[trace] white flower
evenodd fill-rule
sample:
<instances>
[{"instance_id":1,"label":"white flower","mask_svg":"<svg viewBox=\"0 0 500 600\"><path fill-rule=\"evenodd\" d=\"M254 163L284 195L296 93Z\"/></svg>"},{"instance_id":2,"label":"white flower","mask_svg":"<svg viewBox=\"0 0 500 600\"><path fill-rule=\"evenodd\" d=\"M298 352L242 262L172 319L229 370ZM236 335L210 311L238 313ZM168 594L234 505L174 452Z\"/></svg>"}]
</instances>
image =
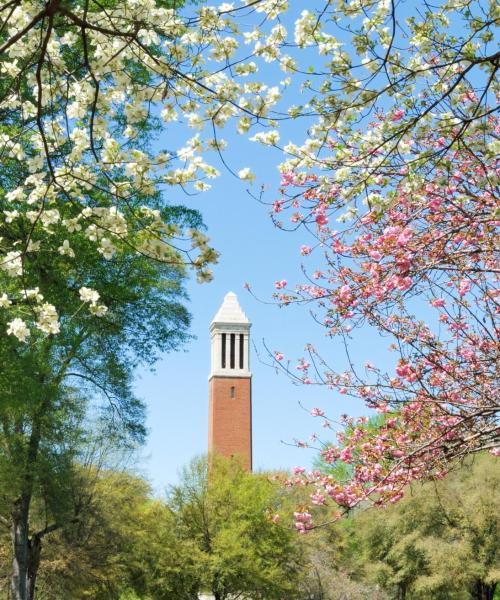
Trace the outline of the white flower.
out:
<instances>
[{"instance_id":1,"label":"white flower","mask_svg":"<svg viewBox=\"0 0 500 600\"><path fill-rule=\"evenodd\" d=\"M15 60L12 62L3 62L1 69L1 72L4 73L8 74L9 76L14 77L19 74L19 69L18 62L19 61Z\"/></svg>"},{"instance_id":2,"label":"white flower","mask_svg":"<svg viewBox=\"0 0 500 600\"><path fill-rule=\"evenodd\" d=\"M194 188L199 191L202 192L208 191L212 186L202 181L198 181L194 183Z\"/></svg>"},{"instance_id":3,"label":"white flower","mask_svg":"<svg viewBox=\"0 0 500 600\"><path fill-rule=\"evenodd\" d=\"M8 297L7 294L3 293L0 297L0 308L8 308L11 304L11 302Z\"/></svg>"},{"instance_id":4,"label":"white flower","mask_svg":"<svg viewBox=\"0 0 500 600\"><path fill-rule=\"evenodd\" d=\"M11 223L15 218L19 217L19 212L16 210L9 211L5 210L4 212L5 218L6 223Z\"/></svg>"},{"instance_id":5,"label":"white flower","mask_svg":"<svg viewBox=\"0 0 500 600\"><path fill-rule=\"evenodd\" d=\"M163 109L161 112L161 116L164 121L168 122L177 120L177 113L175 109L171 104L167 104Z\"/></svg>"},{"instance_id":6,"label":"white flower","mask_svg":"<svg viewBox=\"0 0 500 600\"><path fill-rule=\"evenodd\" d=\"M40 250L41 245L41 241L34 241L30 239L28 242L28 246L26 251L29 253L32 252L36 252Z\"/></svg>"},{"instance_id":7,"label":"white flower","mask_svg":"<svg viewBox=\"0 0 500 600\"><path fill-rule=\"evenodd\" d=\"M97 251L102 254L105 259L109 260L113 257L116 252L116 248L112 242L107 238L102 238L100 241L100 246Z\"/></svg>"},{"instance_id":8,"label":"white flower","mask_svg":"<svg viewBox=\"0 0 500 600\"><path fill-rule=\"evenodd\" d=\"M271 130L267 132L260 132L253 136L249 141L256 141L260 142L265 145L276 145L279 141L280 138L278 130Z\"/></svg>"},{"instance_id":9,"label":"white flower","mask_svg":"<svg viewBox=\"0 0 500 600\"><path fill-rule=\"evenodd\" d=\"M72 248L71 248L68 240L64 240L63 245L58 248L58 252L62 255L66 255L70 257L74 257L76 255L75 254Z\"/></svg>"},{"instance_id":10,"label":"white flower","mask_svg":"<svg viewBox=\"0 0 500 600\"><path fill-rule=\"evenodd\" d=\"M244 168L238 172L238 175L241 180L244 180L252 182L254 181L256 177L254 173L248 168Z\"/></svg>"},{"instance_id":11,"label":"white flower","mask_svg":"<svg viewBox=\"0 0 500 600\"><path fill-rule=\"evenodd\" d=\"M32 289L26 289L22 292L24 297L24 298L32 300L36 302L41 302L43 299L43 295L39 292L39 287L36 287Z\"/></svg>"},{"instance_id":12,"label":"white flower","mask_svg":"<svg viewBox=\"0 0 500 600\"><path fill-rule=\"evenodd\" d=\"M335 180L339 182L343 182L348 179L349 176L352 170L348 167L343 167L339 169L338 169L335 174Z\"/></svg>"},{"instance_id":13,"label":"white flower","mask_svg":"<svg viewBox=\"0 0 500 600\"><path fill-rule=\"evenodd\" d=\"M27 337L30 335L30 331L23 320L19 318L15 318L10 322L8 323L7 334L10 335L14 335L20 342L25 342Z\"/></svg>"},{"instance_id":14,"label":"white flower","mask_svg":"<svg viewBox=\"0 0 500 600\"><path fill-rule=\"evenodd\" d=\"M7 193L6 196L7 201L11 202L20 201L24 199L25 195L24 191L22 187L19 187Z\"/></svg>"},{"instance_id":15,"label":"white flower","mask_svg":"<svg viewBox=\"0 0 500 600\"><path fill-rule=\"evenodd\" d=\"M0 268L5 271L6 271L8 275L13 277L18 276L22 274L22 253L18 251L12 251L7 253L4 257L0 257Z\"/></svg>"},{"instance_id":16,"label":"white flower","mask_svg":"<svg viewBox=\"0 0 500 600\"><path fill-rule=\"evenodd\" d=\"M237 133L242 134L246 133L249 129L251 125L251 119L248 117L243 117L239 119L239 120L237 128Z\"/></svg>"},{"instance_id":17,"label":"white flower","mask_svg":"<svg viewBox=\"0 0 500 600\"><path fill-rule=\"evenodd\" d=\"M98 317L102 317L103 316L107 313L108 309L105 305L101 305L93 304L89 307L89 311L94 315Z\"/></svg>"},{"instance_id":18,"label":"white flower","mask_svg":"<svg viewBox=\"0 0 500 600\"><path fill-rule=\"evenodd\" d=\"M314 33L319 31L319 24L315 15L307 10L303 10L300 17L295 21L295 42L299 47L303 47L315 44Z\"/></svg>"},{"instance_id":19,"label":"white flower","mask_svg":"<svg viewBox=\"0 0 500 600\"><path fill-rule=\"evenodd\" d=\"M48 303L44 303L38 310L38 321L36 324L37 328L44 332L48 334L55 334L60 332L60 326L57 312L54 306Z\"/></svg>"},{"instance_id":20,"label":"white flower","mask_svg":"<svg viewBox=\"0 0 500 600\"><path fill-rule=\"evenodd\" d=\"M82 302L95 304L99 300L100 296L98 292L90 288L86 287L81 287L79 291L80 297Z\"/></svg>"}]
</instances>

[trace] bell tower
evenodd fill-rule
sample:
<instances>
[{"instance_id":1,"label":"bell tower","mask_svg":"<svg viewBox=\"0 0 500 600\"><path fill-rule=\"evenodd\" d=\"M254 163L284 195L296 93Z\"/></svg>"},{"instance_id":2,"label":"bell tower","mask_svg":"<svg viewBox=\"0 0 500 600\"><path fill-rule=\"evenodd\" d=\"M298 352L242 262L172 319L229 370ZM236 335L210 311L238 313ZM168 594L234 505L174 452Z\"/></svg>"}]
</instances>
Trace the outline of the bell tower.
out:
<instances>
[{"instance_id":1,"label":"bell tower","mask_svg":"<svg viewBox=\"0 0 500 600\"><path fill-rule=\"evenodd\" d=\"M251 398L251 373L249 369L249 332L251 323L241 308L235 293L229 292L225 297L221 306L210 325L211 339L211 370L209 378L209 436L208 445L209 453L215 453L228 457L237 457L248 470L252 470L252 421Z\"/></svg>"}]
</instances>

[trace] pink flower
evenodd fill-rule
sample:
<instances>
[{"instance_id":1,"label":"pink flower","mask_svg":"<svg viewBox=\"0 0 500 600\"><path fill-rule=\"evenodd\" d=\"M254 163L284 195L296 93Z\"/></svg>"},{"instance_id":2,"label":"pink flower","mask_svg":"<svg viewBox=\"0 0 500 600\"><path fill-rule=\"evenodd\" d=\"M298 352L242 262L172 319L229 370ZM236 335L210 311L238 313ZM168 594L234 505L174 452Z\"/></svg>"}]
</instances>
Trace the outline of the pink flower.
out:
<instances>
[{"instance_id":1,"label":"pink flower","mask_svg":"<svg viewBox=\"0 0 500 600\"><path fill-rule=\"evenodd\" d=\"M340 459L341 460L348 463L352 461L352 455L350 447L346 447L341 450L339 457Z\"/></svg>"},{"instance_id":2,"label":"pink flower","mask_svg":"<svg viewBox=\"0 0 500 600\"><path fill-rule=\"evenodd\" d=\"M461 99L462 101L477 102L478 99L476 94L471 90L466 91L463 95L462 93Z\"/></svg>"},{"instance_id":3,"label":"pink flower","mask_svg":"<svg viewBox=\"0 0 500 600\"><path fill-rule=\"evenodd\" d=\"M294 517L297 523L302 523L308 524L312 523L312 516L310 513L306 512L294 512Z\"/></svg>"},{"instance_id":4,"label":"pink flower","mask_svg":"<svg viewBox=\"0 0 500 600\"><path fill-rule=\"evenodd\" d=\"M445 306L445 300L441 298L435 298L429 303L434 307L441 307Z\"/></svg>"},{"instance_id":5,"label":"pink flower","mask_svg":"<svg viewBox=\"0 0 500 600\"><path fill-rule=\"evenodd\" d=\"M305 473L305 470L307 470L303 467L299 467L297 466L293 468L292 471L294 475L303 475L301 474Z\"/></svg>"},{"instance_id":6,"label":"pink flower","mask_svg":"<svg viewBox=\"0 0 500 600\"><path fill-rule=\"evenodd\" d=\"M283 209L283 201L279 200L277 200L273 203L273 207L272 209L274 213L278 213L282 211Z\"/></svg>"},{"instance_id":7,"label":"pink flower","mask_svg":"<svg viewBox=\"0 0 500 600\"><path fill-rule=\"evenodd\" d=\"M325 413L322 409L318 408L313 408L311 411L311 415L315 417L319 417L318 416L322 417L326 414Z\"/></svg>"},{"instance_id":8,"label":"pink flower","mask_svg":"<svg viewBox=\"0 0 500 600\"><path fill-rule=\"evenodd\" d=\"M281 185L285 186L292 185L294 181L295 176L293 171L286 171L288 172L283 172L281 175Z\"/></svg>"},{"instance_id":9,"label":"pink flower","mask_svg":"<svg viewBox=\"0 0 500 600\"><path fill-rule=\"evenodd\" d=\"M492 456L500 457L500 447L495 447L490 450L490 454L494 455Z\"/></svg>"},{"instance_id":10,"label":"pink flower","mask_svg":"<svg viewBox=\"0 0 500 600\"><path fill-rule=\"evenodd\" d=\"M308 246L304 245L303 244L300 248L300 251L301 255L307 255L311 253L312 252L312 248Z\"/></svg>"},{"instance_id":11,"label":"pink flower","mask_svg":"<svg viewBox=\"0 0 500 600\"><path fill-rule=\"evenodd\" d=\"M401 109L399 109L392 114L391 119L393 121L398 121L402 119L405 114L405 111Z\"/></svg>"},{"instance_id":12,"label":"pink flower","mask_svg":"<svg viewBox=\"0 0 500 600\"><path fill-rule=\"evenodd\" d=\"M310 496L312 504L319 505L324 505L325 503L325 497L322 493L316 492Z\"/></svg>"},{"instance_id":13,"label":"pink flower","mask_svg":"<svg viewBox=\"0 0 500 600\"><path fill-rule=\"evenodd\" d=\"M347 285L343 285L339 290L339 296L342 300L346 300L350 297L351 293L351 290L349 286Z\"/></svg>"},{"instance_id":14,"label":"pink flower","mask_svg":"<svg viewBox=\"0 0 500 600\"><path fill-rule=\"evenodd\" d=\"M399 377L405 377L409 375L411 373L411 369L409 365L405 364L402 364L397 367L396 368L396 372Z\"/></svg>"},{"instance_id":15,"label":"pink flower","mask_svg":"<svg viewBox=\"0 0 500 600\"><path fill-rule=\"evenodd\" d=\"M286 287L287 285L287 281L285 280L275 281L275 288L278 289L282 289Z\"/></svg>"},{"instance_id":16,"label":"pink flower","mask_svg":"<svg viewBox=\"0 0 500 600\"><path fill-rule=\"evenodd\" d=\"M470 281L467 279L463 279L459 282L458 289L459 295L462 297L467 293L469 292L472 286Z\"/></svg>"},{"instance_id":17,"label":"pink flower","mask_svg":"<svg viewBox=\"0 0 500 600\"><path fill-rule=\"evenodd\" d=\"M400 234L397 239L397 244L402 247L404 247L411 238L413 234L412 230L408 228L405 228Z\"/></svg>"},{"instance_id":18,"label":"pink flower","mask_svg":"<svg viewBox=\"0 0 500 600\"><path fill-rule=\"evenodd\" d=\"M328 222L328 217L323 213L319 213L316 217L315 219L317 224L321 227L326 225Z\"/></svg>"},{"instance_id":19,"label":"pink flower","mask_svg":"<svg viewBox=\"0 0 500 600\"><path fill-rule=\"evenodd\" d=\"M278 361L282 361L284 357L284 356L281 352L275 351L274 354L275 359Z\"/></svg>"},{"instance_id":20,"label":"pink flower","mask_svg":"<svg viewBox=\"0 0 500 600\"><path fill-rule=\"evenodd\" d=\"M323 460L329 464L333 463L337 458L338 456L338 450L337 448L332 446L332 447L322 451L321 454Z\"/></svg>"}]
</instances>

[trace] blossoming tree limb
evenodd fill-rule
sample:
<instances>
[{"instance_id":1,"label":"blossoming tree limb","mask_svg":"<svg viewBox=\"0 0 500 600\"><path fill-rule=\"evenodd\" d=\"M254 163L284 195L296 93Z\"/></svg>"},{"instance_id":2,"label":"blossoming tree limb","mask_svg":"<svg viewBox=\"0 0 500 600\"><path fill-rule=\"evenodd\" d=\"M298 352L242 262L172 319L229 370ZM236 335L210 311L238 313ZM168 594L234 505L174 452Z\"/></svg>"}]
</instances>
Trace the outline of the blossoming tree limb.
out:
<instances>
[{"instance_id":1,"label":"blossoming tree limb","mask_svg":"<svg viewBox=\"0 0 500 600\"><path fill-rule=\"evenodd\" d=\"M305 147L295 149L295 157L283 163L281 197L273 203L273 219L283 229L304 227L311 239L299 249L305 261L317 260L313 268L304 263L306 281L292 289L284 279L276 282L276 298L281 304L302 303L312 307L329 336L339 336L345 343L350 369L341 373L311 346L295 368L277 351L274 361L300 383L325 385L340 394L357 398L385 416L379 427L371 428L365 418L344 420L336 445L324 444L322 454L329 463L340 461L351 466L345 479L299 469L289 484L313 485L312 504L332 503L348 509L367 500L378 504L398 501L410 481L431 476L442 477L456 459L484 450L500 454L498 378L498 156L500 127L498 120L498 53L492 43L500 14L494 3L450 1L413 11L396 2L360 2L336 4L328 18L350 36L351 47L339 52L343 58L333 62L315 100L311 102L322 116ZM371 361L361 368L350 358L353 330L368 326L390 339L397 358L394 371L385 371ZM328 19L302 14L309 25L309 35L302 38L303 46L337 46L337 41L320 28ZM335 428L324 406L311 411L328 428ZM296 523L301 531L311 528L312 516L305 512Z\"/></svg>"}]
</instances>

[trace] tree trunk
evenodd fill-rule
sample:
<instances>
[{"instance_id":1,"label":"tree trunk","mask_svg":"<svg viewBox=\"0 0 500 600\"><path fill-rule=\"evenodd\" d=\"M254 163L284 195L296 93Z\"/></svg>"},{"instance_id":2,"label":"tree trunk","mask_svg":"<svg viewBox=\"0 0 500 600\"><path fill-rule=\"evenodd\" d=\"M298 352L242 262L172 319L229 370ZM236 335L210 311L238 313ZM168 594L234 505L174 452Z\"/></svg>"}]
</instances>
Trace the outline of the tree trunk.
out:
<instances>
[{"instance_id":1,"label":"tree trunk","mask_svg":"<svg viewBox=\"0 0 500 600\"><path fill-rule=\"evenodd\" d=\"M12 523L11 532L13 551L13 556L11 582L11 596L12 600L35 600L36 582L40 561L42 542L42 534L36 534L29 537L29 509L30 503L29 498L23 496L16 504L16 508L12 515Z\"/></svg>"},{"instance_id":2,"label":"tree trunk","mask_svg":"<svg viewBox=\"0 0 500 600\"><path fill-rule=\"evenodd\" d=\"M40 561L41 549L42 545L40 536L36 535L31 538L29 546L30 552L27 575L28 583L27 582L28 590L28 600L34 600L36 589L36 582Z\"/></svg>"},{"instance_id":3,"label":"tree trunk","mask_svg":"<svg viewBox=\"0 0 500 600\"><path fill-rule=\"evenodd\" d=\"M14 504L12 515L11 535L13 556L11 580L11 590L12 600L34 600L35 594L35 584L40 558L41 536L34 536L31 540L29 534L29 521L34 479L34 472L38 456L41 432L41 413L47 407L44 403L33 417L30 437L27 448L26 457L23 467L23 482L20 495Z\"/></svg>"},{"instance_id":4,"label":"tree trunk","mask_svg":"<svg viewBox=\"0 0 500 600\"><path fill-rule=\"evenodd\" d=\"M488 585L481 581L477 581L474 586L473 592L473 596L475 600L493 600L495 593L496 588L496 584Z\"/></svg>"},{"instance_id":5,"label":"tree trunk","mask_svg":"<svg viewBox=\"0 0 500 600\"><path fill-rule=\"evenodd\" d=\"M28 496L23 496L16 502L12 517L11 534L13 554L11 581L11 594L12 600L28 600L28 567L30 560L30 548L29 539L28 520L30 500Z\"/></svg>"},{"instance_id":6,"label":"tree trunk","mask_svg":"<svg viewBox=\"0 0 500 600\"><path fill-rule=\"evenodd\" d=\"M398 585L398 589L397 600L405 600L406 596L406 585L401 583L401 584Z\"/></svg>"}]
</instances>

